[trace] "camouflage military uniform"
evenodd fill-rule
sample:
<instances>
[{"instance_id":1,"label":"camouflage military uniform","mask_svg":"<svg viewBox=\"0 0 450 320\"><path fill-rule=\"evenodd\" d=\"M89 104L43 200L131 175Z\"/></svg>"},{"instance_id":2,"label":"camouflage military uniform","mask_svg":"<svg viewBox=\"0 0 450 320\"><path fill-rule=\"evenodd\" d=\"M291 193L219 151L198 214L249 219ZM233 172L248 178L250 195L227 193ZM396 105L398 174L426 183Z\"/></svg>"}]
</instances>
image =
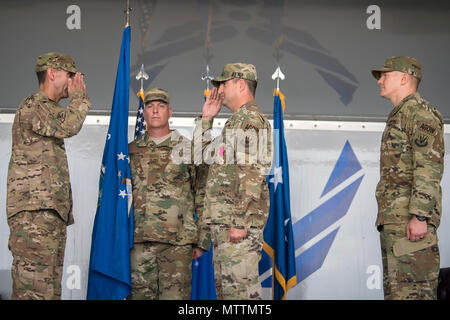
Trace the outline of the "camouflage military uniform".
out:
<instances>
[{"instance_id":1,"label":"camouflage military uniform","mask_svg":"<svg viewBox=\"0 0 450 320\"><path fill-rule=\"evenodd\" d=\"M214 262L216 290L218 299L261 299L261 286L259 280L258 268L263 242L263 230L268 217L269 207L269 193L267 184L265 179L271 164L271 157L266 153L261 157L264 152L261 148L262 144L255 140L253 144L256 148L252 150L250 141L252 136L259 140L264 132L266 137L271 137L271 125L253 100L241 107L227 120L221 134L211 142L211 131L213 120L197 120L194 139L203 136L203 161L209 164L209 170L206 184L205 205L205 211L202 224L210 224L214 248ZM227 238L230 227L247 228L247 237L238 243L228 242ZM220 81L248 74L246 70L239 74L240 70L232 66L226 65L221 77L214 79ZM270 139L264 146L266 151L270 154Z\"/></svg>"},{"instance_id":2,"label":"camouflage military uniform","mask_svg":"<svg viewBox=\"0 0 450 320\"><path fill-rule=\"evenodd\" d=\"M199 181L206 176L196 173L203 168L196 168L191 162L191 157L185 158L183 162L173 161L174 153L180 151L177 147L184 144L186 150L190 150L191 145L190 141L182 136L175 130L169 138L157 145L147 133L128 145L131 159L130 164L132 175L133 198L135 226L134 239L135 243L131 253L132 275L132 293L129 299L190 299L192 246L197 245L208 250L210 242L197 243L202 229L197 227L198 222L195 218L194 213L201 217L203 204L202 193L196 191L203 182Z\"/></svg>"},{"instance_id":3,"label":"camouflage military uniform","mask_svg":"<svg viewBox=\"0 0 450 320\"><path fill-rule=\"evenodd\" d=\"M12 274L13 282L13 291L11 299L59 299L61 294L61 282L66 234L66 226L73 223L71 190L67 159L63 139L78 134L91 105L86 94L80 90L75 90L70 93L70 102L66 109L48 98L44 92L39 92L24 99L17 110L12 127L12 152L8 170L7 187L7 216L10 229L9 247L13 256ZM51 53L39 57L36 71L46 67L58 67L72 72L77 72L71 57Z\"/></svg>"},{"instance_id":4,"label":"camouflage military uniform","mask_svg":"<svg viewBox=\"0 0 450 320\"><path fill-rule=\"evenodd\" d=\"M378 215L376 223L380 233L384 273L384 289L385 299L436 299L437 283L440 263L436 230L439 226L441 215L441 188L440 183L443 173L444 145L443 132L444 126L441 114L416 92L404 98L390 113L382 137L380 167L380 179L376 191L378 206ZM406 239L406 227L413 215L426 217L428 222L428 232L424 239L414 242ZM395 65L388 59L386 68L418 75L420 81L420 63L419 70L410 71Z\"/></svg>"}]
</instances>

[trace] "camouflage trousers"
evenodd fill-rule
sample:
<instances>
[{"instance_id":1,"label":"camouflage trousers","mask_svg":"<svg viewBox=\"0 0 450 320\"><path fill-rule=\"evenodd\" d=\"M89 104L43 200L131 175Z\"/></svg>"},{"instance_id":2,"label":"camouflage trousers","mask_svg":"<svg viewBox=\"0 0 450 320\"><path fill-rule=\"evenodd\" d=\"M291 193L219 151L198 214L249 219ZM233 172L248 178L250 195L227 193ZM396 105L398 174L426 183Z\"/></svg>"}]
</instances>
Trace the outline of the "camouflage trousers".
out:
<instances>
[{"instance_id":1,"label":"camouflage trousers","mask_svg":"<svg viewBox=\"0 0 450 320\"><path fill-rule=\"evenodd\" d=\"M261 257L261 253L263 242L263 230L252 228L247 229L247 238L238 243L227 242L229 227L221 225L211 225L211 234L214 245L213 256L213 260L215 276L216 294L218 300L260 300L262 295L261 285L259 279L258 263Z\"/></svg>"},{"instance_id":2,"label":"camouflage trousers","mask_svg":"<svg viewBox=\"0 0 450 320\"><path fill-rule=\"evenodd\" d=\"M27 299L40 300L57 300L61 299L61 286L66 238L66 224L59 216L57 212L53 210L39 210L37 211L24 211L20 212L9 219L8 223L10 227L10 234L8 247L12 254L13 260L11 272L13 283L13 287L11 300L23 300Z\"/></svg>"},{"instance_id":3,"label":"camouflage trousers","mask_svg":"<svg viewBox=\"0 0 450 320\"><path fill-rule=\"evenodd\" d=\"M440 257L435 227L429 225L426 237L420 241L416 242L409 241L406 237L406 225L385 225L380 233L380 238L383 266L383 276L384 296L386 300L437 300L437 289L440 264Z\"/></svg>"},{"instance_id":4,"label":"camouflage trousers","mask_svg":"<svg viewBox=\"0 0 450 320\"><path fill-rule=\"evenodd\" d=\"M182 246L152 242L146 242L144 243L135 243L131 253L131 271L132 291L127 300L142 300L146 299L153 300L190 300L192 271L192 253L193 249L191 244Z\"/></svg>"}]
</instances>

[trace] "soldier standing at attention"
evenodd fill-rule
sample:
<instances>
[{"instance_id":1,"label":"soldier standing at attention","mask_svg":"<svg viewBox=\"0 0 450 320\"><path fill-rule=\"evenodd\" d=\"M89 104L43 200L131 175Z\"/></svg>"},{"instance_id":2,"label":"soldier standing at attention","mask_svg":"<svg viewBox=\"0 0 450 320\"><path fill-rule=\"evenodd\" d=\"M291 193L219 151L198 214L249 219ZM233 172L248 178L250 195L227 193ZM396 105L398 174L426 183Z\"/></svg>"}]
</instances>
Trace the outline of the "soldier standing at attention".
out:
<instances>
[{"instance_id":1,"label":"soldier standing at attention","mask_svg":"<svg viewBox=\"0 0 450 320\"><path fill-rule=\"evenodd\" d=\"M206 177L205 166L196 167L192 162L190 154L191 142L176 130L170 130L169 122L172 112L169 93L163 89L153 88L145 92L143 116L147 124L147 132L129 144L134 213L134 246L131 252L132 292L128 299L190 299L192 271L192 260L201 256L203 252L197 245L209 251L210 238L205 238L208 233L199 228L194 215L201 216L204 195L201 190ZM190 151L181 157L183 161L179 161L179 150Z\"/></svg>"},{"instance_id":2,"label":"soldier standing at attention","mask_svg":"<svg viewBox=\"0 0 450 320\"><path fill-rule=\"evenodd\" d=\"M39 81L39 91L23 100L16 113L12 128L12 152L8 170L7 185L7 219L10 229L9 248L13 256L12 270L13 288L11 299L61 299L61 284L66 236L66 226L73 224L71 187L64 143L64 139L76 135L80 130L91 105L87 95L83 75L76 69L74 59L68 55L52 52L38 56L35 70ZM61 107L57 102L69 96L70 102L66 108Z\"/></svg>"},{"instance_id":3,"label":"soldier standing at attention","mask_svg":"<svg viewBox=\"0 0 450 320\"><path fill-rule=\"evenodd\" d=\"M384 276L384 299L436 299L440 259L436 230L439 226L441 217L441 189L440 182L443 174L444 158L443 118L437 109L419 95L417 89L422 77L421 65L416 59L402 56L387 58L385 67L371 71L380 86L380 95L391 101L394 107L388 118L382 138L380 154L380 179L376 191L378 206L377 228L380 232L380 238Z\"/></svg>"},{"instance_id":4,"label":"soldier standing at attention","mask_svg":"<svg viewBox=\"0 0 450 320\"><path fill-rule=\"evenodd\" d=\"M212 80L214 87L203 107L201 120L197 119L194 135L194 146L199 144L195 142L199 136L203 136L203 155L208 154L208 149L213 151L213 161L204 160L210 165L206 185L204 223L210 225L214 248L214 264L217 299L261 299L261 286L259 281L258 264L263 243L263 230L268 217L269 207L269 193L266 181L266 176L270 168L271 158L265 161L260 157L254 162L256 150L262 146L253 138L259 138L259 134L266 130L267 137L271 137L271 125L258 107L254 99L257 82L256 68L252 65L244 63L232 63L224 66L222 75ZM213 119L219 112L223 104L234 113L228 119L220 136L211 142L210 136ZM270 152L270 138L266 150Z\"/></svg>"}]
</instances>

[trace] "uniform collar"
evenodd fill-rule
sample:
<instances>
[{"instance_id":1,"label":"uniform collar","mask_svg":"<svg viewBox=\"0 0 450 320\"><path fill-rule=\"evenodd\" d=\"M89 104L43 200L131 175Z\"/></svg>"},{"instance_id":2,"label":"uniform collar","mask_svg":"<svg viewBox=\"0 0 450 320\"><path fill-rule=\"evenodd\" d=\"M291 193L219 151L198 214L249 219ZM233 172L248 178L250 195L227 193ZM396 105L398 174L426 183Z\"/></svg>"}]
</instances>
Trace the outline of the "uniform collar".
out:
<instances>
[{"instance_id":1,"label":"uniform collar","mask_svg":"<svg viewBox=\"0 0 450 320\"><path fill-rule=\"evenodd\" d=\"M389 115L388 119L389 118L393 116L397 113L399 112L399 111L404 105L407 101L412 100L420 101L421 99L421 97L419 93L417 92L415 92L403 98L398 105L394 107L394 108Z\"/></svg>"},{"instance_id":2,"label":"uniform collar","mask_svg":"<svg viewBox=\"0 0 450 320\"><path fill-rule=\"evenodd\" d=\"M50 99L46 94L46 93L40 90L40 91L37 92L36 95L39 99L41 101L52 102L50 103L56 104L56 102Z\"/></svg>"},{"instance_id":3,"label":"uniform collar","mask_svg":"<svg viewBox=\"0 0 450 320\"><path fill-rule=\"evenodd\" d=\"M244 112L250 107L252 106L256 106L257 105L255 100L252 100L242 105L235 113L236 114Z\"/></svg>"},{"instance_id":4,"label":"uniform collar","mask_svg":"<svg viewBox=\"0 0 450 320\"><path fill-rule=\"evenodd\" d=\"M172 148L182 141L184 137L180 134L178 130L171 130L171 136L169 136L166 140L161 143L157 145L150 136L149 136L147 131L146 130L145 134L139 137L135 140L137 146L142 147L148 146L155 147L167 147Z\"/></svg>"},{"instance_id":5,"label":"uniform collar","mask_svg":"<svg viewBox=\"0 0 450 320\"><path fill-rule=\"evenodd\" d=\"M252 100L244 104L230 116L225 125L231 121L233 119L247 112L250 108L255 107L257 108L257 104L255 100Z\"/></svg>"}]
</instances>

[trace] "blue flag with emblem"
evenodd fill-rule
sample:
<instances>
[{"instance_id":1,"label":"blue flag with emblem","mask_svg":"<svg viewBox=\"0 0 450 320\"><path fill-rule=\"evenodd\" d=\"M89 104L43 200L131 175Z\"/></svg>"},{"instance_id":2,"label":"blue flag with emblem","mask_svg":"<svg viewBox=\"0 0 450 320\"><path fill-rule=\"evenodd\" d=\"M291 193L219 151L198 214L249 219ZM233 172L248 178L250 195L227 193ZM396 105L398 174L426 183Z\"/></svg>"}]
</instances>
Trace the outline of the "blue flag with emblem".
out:
<instances>
[{"instance_id":1,"label":"blue flag with emblem","mask_svg":"<svg viewBox=\"0 0 450 320\"><path fill-rule=\"evenodd\" d=\"M269 215L264 232L263 256L259 264L260 276L272 266L272 283L273 299L276 300L286 299L286 295L289 289L297 284L294 245L290 207L289 174L287 151L284 136L283 116L284 104L284 96L279 90L275 90L274 95L273 136L273 147L274 151L273 156L272 170L267 179L270 195L270 206Z\"/></svg>"},{"instance_id":2,"label":"blue flag with emblem","mask_svg":"<svg viewBox=\"0 0 450 320\"><path fill-rule=\"evenodd\" d=\"M191 292L191 300L217 300L215 288L214 274L213 261L213 246L211 243L210 251L204 252L202 256L192 261L192 269Z\"/></svg>"},{"instance_id":3,"label":"blue flag with emblem","mask_svg":"<svg viewBox=\"0 0 450 320\"><path fill-rule=\"evenodd\" d=\"M214 274L213 259L213 246L211 242L210 251L204 252L202 256L192 261L192 269L191 292L191 300L217 300L215 288ZM210 90L204 90L204 99L206 99L210 93Z\"/></svg>"},{"instance_id":4,"label":"blue flag with emblem","mask_svg":"<svg viewBox=\"0 0 450 320\"><path fill-rule=\"evenodd\" d=\"M130 251L133 245L133 216L130 167L129 163L128 140L129 81L130 49L131 30L129 26L124 29L114 92L110 122L105 145L101 167L99 186L99 197L92 235L87 296L87 300L121 300L127 297L131 291Z\"/></svg>"}]
</instances>

